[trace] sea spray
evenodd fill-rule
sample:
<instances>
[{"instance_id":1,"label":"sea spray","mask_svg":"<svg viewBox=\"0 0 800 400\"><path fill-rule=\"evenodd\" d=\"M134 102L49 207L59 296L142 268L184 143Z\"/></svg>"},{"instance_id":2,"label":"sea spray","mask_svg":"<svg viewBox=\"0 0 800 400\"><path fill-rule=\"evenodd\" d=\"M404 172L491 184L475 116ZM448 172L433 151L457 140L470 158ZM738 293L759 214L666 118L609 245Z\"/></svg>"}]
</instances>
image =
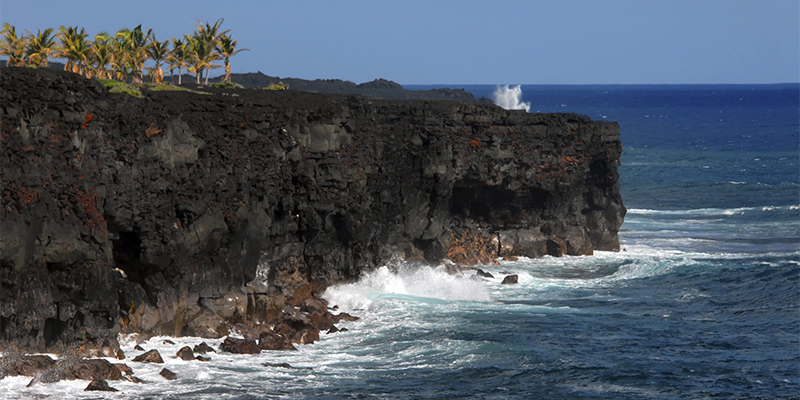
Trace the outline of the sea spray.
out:
<instances>
[{"instance_id":1,"label":"sea spray","mask_svg":"<svg viewBox=\"0 0 800 400\"><path fill-rule=\"evenodd\" d=\"M482 282L471 279L465 275L451 275L439 268L402 266L395 268L382 267L365 275L362 279L355 283L339 285L328 288L323 296L331 304L337 305L344 310L368 309L374 307L376 300L390 298L429 303L453 301L491 301L490 294Z\"/></svg>"},{"instance_id":2,"label":"sea spray","mask_svg":"<svg viewBox=\"0 0 800 400\"><path fill-rule=\"evenodd\" d=\"M530 107L530 102L522 102L522 92L520 84L509 88L509 84L508 85L500 86L495 90L493 95L495 104L507 110L524 110L529 113Z\"/></svg>"}]
</instances>

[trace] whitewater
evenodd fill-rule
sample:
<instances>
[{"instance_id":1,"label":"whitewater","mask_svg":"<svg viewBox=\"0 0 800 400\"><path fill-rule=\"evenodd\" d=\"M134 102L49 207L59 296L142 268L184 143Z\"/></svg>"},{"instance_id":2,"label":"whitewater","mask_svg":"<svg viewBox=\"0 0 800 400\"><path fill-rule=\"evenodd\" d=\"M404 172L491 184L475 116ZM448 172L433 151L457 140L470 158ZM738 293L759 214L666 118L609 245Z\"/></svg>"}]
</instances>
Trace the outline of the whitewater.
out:
<instances>
[{"instance_id":1,"label":"whitewater","mask_svg":"<svg viewBox=\"0 0 800 400\"><path fill-rule=\"evenodd\" d=\"M478 267L494 277L481 278L471 269L452 276L441 266L425 266L397 261L364 275L358 282L333 286L323 296L333 305L362 319L337 325L348 331L322 335L319 342L298 347L296 352L275 351L256 355L210 354L210 362L184 361L173 357L180 347L206 342L219 351L220 340L156 337L139 344L146 350L159 349L166 363L162 365L134 363L136 337L122 337L125 361L146 384L110 382L120 393L85 393L86 380L28 386L28 376L0 379L0 394L11 399L44 398L262 399L347 398L419 399L424 398L683 399L797 398L800 391L800 211L800 87L796 85L701 86L544 86L522 85L509 104L529 103L530 110L546 112L567 111L620 121L624 151L620 173L621 190L628 212L620 234L621 252L597 252L594 256L523 258ZM477 96L492 96L498 88L492 84L466 87ZM177 381L165 381L158 373L164 366L178 374ZM517 274L519 284L501 284L504 276ZM274 366L286 362L294 368Z\"/></svg>"}]
</instances>

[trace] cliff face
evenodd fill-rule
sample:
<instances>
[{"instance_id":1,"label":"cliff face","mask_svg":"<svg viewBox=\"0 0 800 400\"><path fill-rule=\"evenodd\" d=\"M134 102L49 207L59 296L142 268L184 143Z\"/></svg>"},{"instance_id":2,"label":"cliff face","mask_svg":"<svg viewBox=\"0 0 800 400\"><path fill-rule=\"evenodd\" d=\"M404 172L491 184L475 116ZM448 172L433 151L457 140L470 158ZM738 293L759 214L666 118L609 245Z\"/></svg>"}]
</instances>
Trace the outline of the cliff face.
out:
<instances>
[{"instance_id":1,"label":"cliff face","mask_svg":"<svg viewBox=\"0 0 800 400\"><path fill-rule=\"evenodd\" d=\"M617 234L625 213L619 192L617 168L621 152L618 125L572 114L530 114L471 103L373 100L353 96L325 95L287 91L145 92L142 98L110 93L98 83L69 74L23 68L1 70L2 226L0 230L0 347L58 351L74 347L112 346L117 332L131 331L156 334L223 336L231 324L273 321L331 283L352 279L396 256L436 263L446 257L461 263L487 262L497 256L583 255L598 250L619 250Z\"/></svg>"}]
</instances>

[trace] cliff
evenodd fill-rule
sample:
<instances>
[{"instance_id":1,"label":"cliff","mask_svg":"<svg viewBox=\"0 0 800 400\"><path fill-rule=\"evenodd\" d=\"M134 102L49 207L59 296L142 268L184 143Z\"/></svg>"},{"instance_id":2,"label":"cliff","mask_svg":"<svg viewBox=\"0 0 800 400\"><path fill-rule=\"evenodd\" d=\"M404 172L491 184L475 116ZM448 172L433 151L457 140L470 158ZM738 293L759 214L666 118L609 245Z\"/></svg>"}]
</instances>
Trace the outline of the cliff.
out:
<instances>
[{"instance_id":1,"label":"cliff","mask_svg":"<svg viewBox=\"0 0 800 400\"><path fill-rule=\"evenodd\" d=\"M97 82L66 73L24 68L0 68L1 103L2 199L0 239L0 348L56 351L114 347L117 332L220 337L234 324L248 325L284 320L291 326L308 314L295 315L293 306L308 306L308 298L332 283L351 280L397 256L433 263L449 258L460 263L481 263L500 256L587 255L596 250L619 250L617 234L625 213L619 192L617 168L621 152L618 125L572 114L531 114L480 104L456 102L370 100L363 97L283 91L205 89L212 94L144 91L142 98L109 92Z\"/></svg>"}]
</instances>

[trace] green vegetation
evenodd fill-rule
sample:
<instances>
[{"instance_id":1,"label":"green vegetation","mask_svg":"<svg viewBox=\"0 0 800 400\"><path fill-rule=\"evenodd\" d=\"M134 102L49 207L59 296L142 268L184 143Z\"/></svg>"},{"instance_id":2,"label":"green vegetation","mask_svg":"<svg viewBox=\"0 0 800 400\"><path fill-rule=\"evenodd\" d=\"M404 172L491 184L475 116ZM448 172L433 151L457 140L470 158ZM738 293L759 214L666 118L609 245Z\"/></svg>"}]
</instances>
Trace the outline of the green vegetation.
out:
<instances>
[{"instance_id":1,"label":"green vegetation","mask_svg":"<svg viewBox=\"0 0 800 400\"><path fill-rule=\"evenodd\" d=\"M189 91L189 90L183 87L176 86L167 84L146 84L145 86L147 90L152 91Z\"/></svg>"},{"instance_id":2,"label":"green vegetation","mask_svg":"<svg viewBox=\"0 0 800 400\"><path fill-rule=\"evenodd\" d=\"M221 30L223 19L219 18L214 24L197 22L193 34L160 42L151 29L144 30L141 24L132 29L124 28L112 35L104 32L98 33L91 42L84 28L61 26L56 34L51 27L34 34L27 30L27 35L18 35L13 25L4 22L0 37L0 57L7 57L7 67L32 66L47 68L52 57L66 60L65 70L90 78L128 82L138 85L143 84L146 70L151 83L161 84L165 80L162 65L168 65L170 73L177 67L179 86L183 69L196 74L196 83L200 84L204 76L207 86L209 70L223 66L215 63L222 59L225 69L224 82L230 83L230 57L248 49L238 48L238 41L231 38L228 30ZM122 91L122 85L114 85L113 90ZM131 87L134 91L140 95L139 89ZM150 61L151 65L145 66Z\"/></svg>"},{"instance_id":3,"label":"green vegetation","mask_svg":"<svg viewBox=\"0 0 800 400\"><path fill-rule=\"evenodd\" d=\"M138 86L115 80L109 79L98 79L99 82L108 88L110 92L115 93L122 93L130 95L134 97L141 98L141 92Z\"/></svg>"},{"instance_id":4,"label":"green vegetation","mask_svg":"<svg viewBox=\"0 0 800 400\"><path fill-rule=\"evenodd\" d=\"M209 85L209 87L218 88L243 88L243 86L239 84L231 82L219 82L217 83L213 83Z\"/></svg>"}]
</instances>

